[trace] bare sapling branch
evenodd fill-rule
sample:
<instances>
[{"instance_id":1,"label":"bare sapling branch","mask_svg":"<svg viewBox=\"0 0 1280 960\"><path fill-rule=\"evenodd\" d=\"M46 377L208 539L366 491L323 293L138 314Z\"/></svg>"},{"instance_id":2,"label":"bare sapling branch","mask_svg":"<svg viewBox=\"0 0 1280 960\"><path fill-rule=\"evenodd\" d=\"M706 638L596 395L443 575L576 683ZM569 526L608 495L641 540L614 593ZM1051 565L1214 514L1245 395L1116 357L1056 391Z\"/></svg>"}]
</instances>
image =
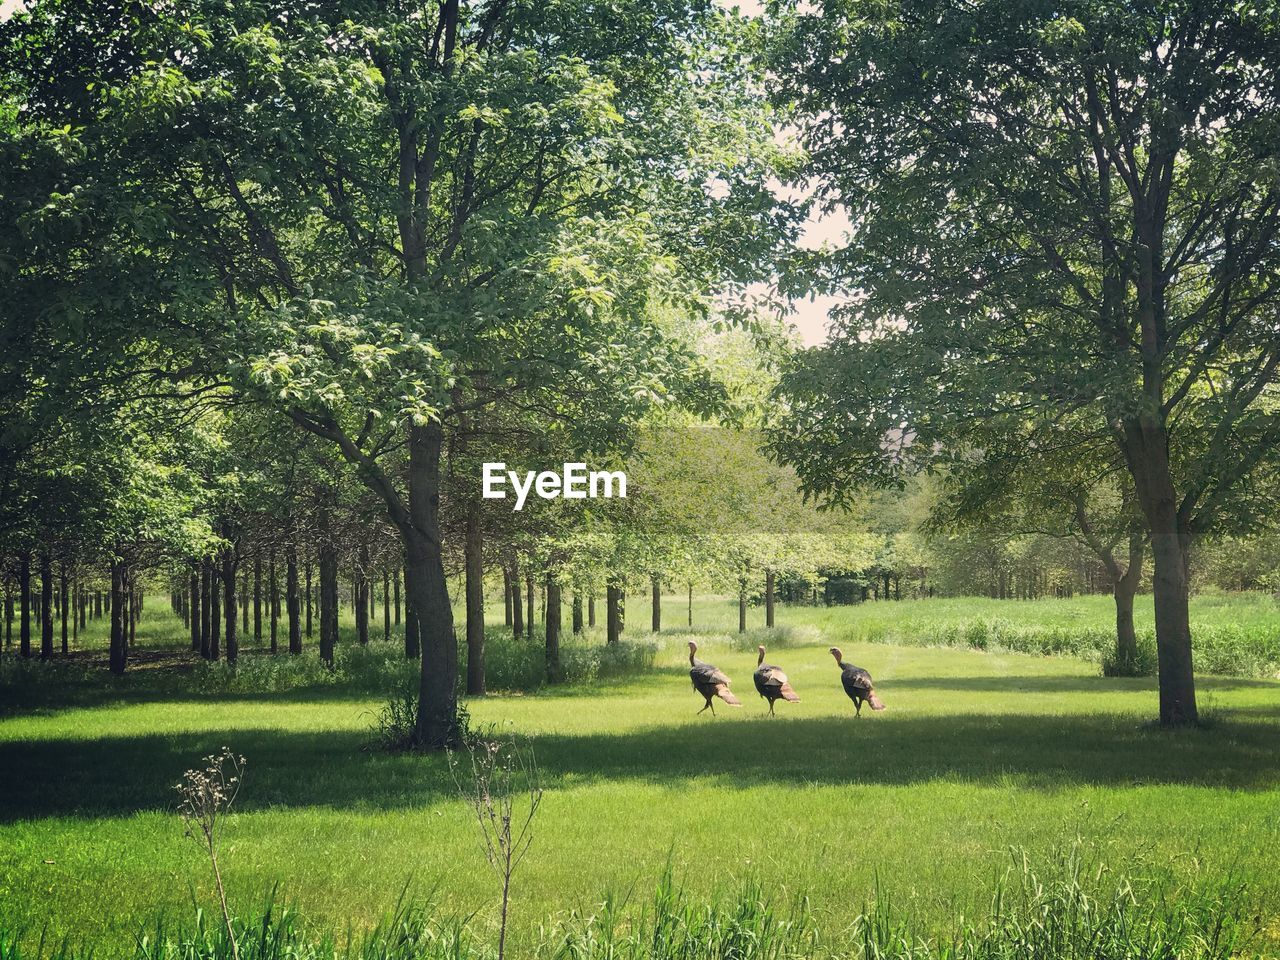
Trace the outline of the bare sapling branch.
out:
<instances>
[{"instance_id":1,"label":"bare sapling branch","mask_svg":"<svg viewBox=\"0 0 1280 960\"><path fill-rule=\"evenodd\" d=\"M536 759L531 748L522 748L513 737L506 740L469 738L463 742L469 760L460 760L457 753L449 752L450 769L460 794L469 804L478 823L483 853L501 883L501 901L498 958L504 960L510 898L513 876L530 849L534 835L534 823L543 795Z\"/></svg>"},{"instance_id":2,"label":"bare sapling branch","mask_svg":"<svg viewBox=\"0 0 1280 960\"><path fill-rule=\"evenodd\" d=\"M185 836L192 838L206 850L212 867L220 906L234 960L240 960L239 952L218 859L217 832L221 816L229 812L239 792L247 763L245 757L236 755L224 746L221 752L204 757L206 766L199 770L188 770L176 788L181 798L178 808L185 830Z\"/></svg>"}]
</instances>

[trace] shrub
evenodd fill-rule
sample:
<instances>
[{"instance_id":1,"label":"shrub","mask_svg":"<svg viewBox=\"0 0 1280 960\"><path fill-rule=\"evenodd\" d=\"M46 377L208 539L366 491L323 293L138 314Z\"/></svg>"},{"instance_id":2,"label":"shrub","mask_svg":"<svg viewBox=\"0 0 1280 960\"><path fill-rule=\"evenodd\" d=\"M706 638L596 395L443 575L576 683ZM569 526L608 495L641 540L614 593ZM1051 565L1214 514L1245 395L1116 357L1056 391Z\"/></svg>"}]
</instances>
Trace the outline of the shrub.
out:
<instances>
[{"instance_id":1,"label":"shrub","mask_svg":"<svg viewBox=\"0 0 1280 960\"><path fill-rule=\"evenodd\" d=\"M375 716L373 731L372 746L378 749L396 751L409 749L413 743L420 689L415 681L401 684Z\"/></svg>"},{"instance_id":2,"label":"shrub","mask_svg":"<svg viewBox=\"0 0 1280 960\"><path fill-rule=\"evenodd\" d=\"M319 687L333 687L365 692L395 689L418 675L418 664L405 658L398 644L372 643L368 645L346 644L336 647L332 669L310 651L298 656L283 654L244 654L234 666L225 662L196 661L193 669L191 685L198 692L214 694L228 692L253 693L276 692Z\"/></svg>"},{"instance_id":3,"label":"shrub","mask_svg":"<svg viewBox=\"0 0 1280 960\"><path fill-rule=\"evenodd\" d=\"M570 636L562 639L560 651L562 681L568 683L580 683L639 673L652 668L659 647L652 635L635 640L621 640L615 644L593 643ZM517 690L529 692L539 689L547 683L545 647L541 637L517 639L506 629L496 628L486 632L486 683L491 690Z\"/></svg>"},{"instance_id":4,"label":"shrub","mask_svg":"<svg viewBox=\"0 0 1280 960\"><path fill-rule=\"evenodd\" d=\"M762 644L770 649L814 645L823 643L823 636L820 630L813 626L788 624L783 626L752 628L743 633L722 634L721 639L732 649L743 651L753 651ZM695 634L701 644L706 634Z\"/></svg>"},{"instance_id":5,"label":"shrub","mask_svg":"<svg viewBox=\"0 0 1280 960\"><path fill-rule=\"evenodd\" d=\"M1107 677L1136 677L1155 676L1158 670L1158 656L1154 636L1147 633L1138 637L1136 656L1124 660L1119 657L1113 643L1101 656L1101 667L1103 675Z\"/></svg>"}]
</instances>

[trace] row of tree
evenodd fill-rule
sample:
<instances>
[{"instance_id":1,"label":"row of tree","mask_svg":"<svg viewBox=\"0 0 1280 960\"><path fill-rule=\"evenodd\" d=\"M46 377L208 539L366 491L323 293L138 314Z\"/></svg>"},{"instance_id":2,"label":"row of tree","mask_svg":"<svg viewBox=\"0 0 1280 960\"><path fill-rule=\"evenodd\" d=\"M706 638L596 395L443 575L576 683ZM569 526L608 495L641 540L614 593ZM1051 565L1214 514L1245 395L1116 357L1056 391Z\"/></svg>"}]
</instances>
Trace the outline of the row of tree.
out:
<instances>
[{"instance_id":1,"label":"row of tree","mask_svg":"<svg viewBox=\"0 0 1280 960\"><path fill-rule=\"evenodd\" d=\"M481 648L484 567L499 563L513 587L531 573L558 592L578 569L600 571L608 598L622 590L621 571L657 582L715 557L745 602L762 578L769 605L784 569L874 569L876 538L798 507L795 486L749 464L757 444L689 431L691 423L743 424L781 362L771 450L799 472L804 492L842 503L929 470L944 484L930 523L1078 538L1104 568L1116 594L1119 641L1147 553L1152 556L1163 722L1196 721L1187 598L1192 544L1257 522L1273 492L1280 276L1276 31L1273 6L931 1L911 8L773 3L764 22L704 1L621 0L606 18L587 0L303 4L194 0L179 11L136 1L44 0L0 26L0 316L0 534L11 557L51 555L106 571L115 670L125 669L139 577L165 565L184 570L190 621L221 611L220 655L235 657L243 574L275 549L287 581L312 556L318 569L321 651L332 650L339 570L381 543L378 565L403 569L407 647L422 656L417 741L438 749L456 735L457 650L447 567L462 571L469 651ZM480 462L604 464L643 448L655 424L670 432L641 464L655 492L610 511L552 506L501 517L478 494ZM781 276L794 294L820 286L848 297L827 347L795 356L746 306L751 285ZM794 243L805 209L780 197L779 181L808 184L815 202L850 214L850 241L836 250L799 252ZM735 373L733 350L707 349L712 327L736 320L754 334L762 358L749 377ZM995 564L996 592L1030 595L1051 588L1044 569L1014 576ZM691 495L706 470L744 477L712 497ZM901 591L884 563L876 589Z\"/></svg>"}]
</instances>

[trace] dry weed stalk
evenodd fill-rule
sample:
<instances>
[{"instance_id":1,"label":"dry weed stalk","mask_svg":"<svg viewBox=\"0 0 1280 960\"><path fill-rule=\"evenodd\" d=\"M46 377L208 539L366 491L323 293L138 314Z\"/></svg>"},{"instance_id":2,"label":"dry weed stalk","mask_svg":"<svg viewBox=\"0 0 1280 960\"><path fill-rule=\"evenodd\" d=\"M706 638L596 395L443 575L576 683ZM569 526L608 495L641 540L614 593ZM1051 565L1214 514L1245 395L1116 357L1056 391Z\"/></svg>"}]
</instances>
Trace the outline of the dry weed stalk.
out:
<instances>
[{"instance_id":1,"label":"dry weed stalk","mask_svg":"<svg viewBox=\"0 0 1280 960\"><path fill-rule=\"evenodd\" d=\"M221 909L234 960L240 959L217 854L217 828L221 816L229 811L235 800L242 784L246 761L244 757L233 754L226 746L221 752L204 757L206 765L202 770L188 770L176 788L181 798L178 808L185 830L185 835L199 842L206 850L212 866Z\"/></svg>"}]
</instances>

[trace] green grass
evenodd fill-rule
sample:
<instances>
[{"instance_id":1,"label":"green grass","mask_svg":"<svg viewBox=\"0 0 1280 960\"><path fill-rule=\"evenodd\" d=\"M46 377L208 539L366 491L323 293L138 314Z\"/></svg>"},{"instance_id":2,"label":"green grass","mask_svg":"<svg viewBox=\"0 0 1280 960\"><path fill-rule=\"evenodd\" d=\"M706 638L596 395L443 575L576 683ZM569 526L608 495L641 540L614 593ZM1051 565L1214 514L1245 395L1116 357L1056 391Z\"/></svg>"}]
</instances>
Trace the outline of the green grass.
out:
<instances>
[{"instance_id":1,"label":"green grass","mask_svg":"<svg viewBox=\"0 0 1280 960\"><path fill-rule=\"evenodd\" d=\"M1092 862L1077 843L1040 866L1014 850L1010 872L997 883L989 908L981 917L959 920L947 936L923 935L913 920L897 911L889 897L878 898L853 918L834 942L824 943L807 900L800 898L785 907L772 901L760 881L751 880L728 896L708 900L690 895L667 868L649 898L607 896L593 912L574 912L540 927L533 941L518 952L545 960L811 960L1049 960L1086 957L1092 960L1226 960L1245 955L1257 935L1257 919L1250 916L1237 885L1178 888L1114 873ZM473 916L442 914L438 902L403 899L374 925L340 934L305 930L296 912L270 899L259 911L231 919L233 942L223 922L195 911L195 923L170 926L161 916L116 953L131 960L462 960L491 960L499 953ZM6 960L92 960L93 949L68 941L51 944L7 928L0 917L0 956Z\"/></svg>"},{"instance_id":2,"label":"green grass","mask_svg":"<svg viewBox=\"0 0 1280 960\"><path fill-rule=\"evenodd\" d=\"M1280 822L1280 683L1250 678L1202 678L1201 692L1214 722L1206 729L1167 734L1148 725L1157 701L1152 680L1101 679L1096 664L1075 659L851 641L878 616L887 629L919 604L783 611L781 621L801 625L772 637L771 660L785 667L804 701L770 721L752 690L753 639L723 633L732 605L702 600L694 616L709 626L700 655L728 671L746 706L702 717L687 678L681 629L663 633L652 671L526 695L500 695L468 703L473 718L531 739L548 791L532 854L516 884L514 943L526 946L573 911L593 915L607 891L649 890L668 862L695 902L755 882L779 905L807 894L814 931L823 942L836 942L877 890L919 929L945 932L985 912L1012 845L1041 858L1077 838L1113 869L1174 884L1241 882L1265 929L1260 942L1280 951ZM248 912L273 886L320 930L372 924L391 909L404 887L433 894L446 913L471 914L481 929L494 922L495 885L442 759L369 751L369 730L383 696L330 685L275 692L200 692L168 678L172 668L145 668L123 683L108 683L98 668L62 703L54 687L29 701L12 698L0 721L0 909L9 924L104 948L128 940L160 911L178 924L194 902L212 906L207 868L176 822L173 783L201 756L225 744L250 759L241 808L225 826L223 862L233 902ZM855 721L826 648L833 641L874 674L889 710ZM159 643L180 629L154 597L140 636ZM643 603L631 610L631 632L648 617Z\"/></svg>"},{"instance_id":3,"label":"green grass","mask_svg":"<svg viewBox=\"0 0 1280 960\"><path fill-rule=\"evenodd\" d=\"M787 607L779 622L813 626L836 643L867 642L1002 650L1029 653L1066 654L1097 661L1114 646L1114 602L1110 596L1091 595L1071 598L1022 601L961 598L872 602L849 607ZM1270 594L1232 594L1208 593L1191 599L1191 622L1197 671L1210 674L1277 678L1280 674L1280 603ZM1140 645L1149 650L1148 660L1154 665L1154 622L1150 595L1135 600L1135 626ZM695 603L695 620L730 628L723 605L708 605L704 611ZM760 611L753 610L752 623L762 618ZM736 628L736 609L731 612Z\"/></svg>"}]
</instances>

